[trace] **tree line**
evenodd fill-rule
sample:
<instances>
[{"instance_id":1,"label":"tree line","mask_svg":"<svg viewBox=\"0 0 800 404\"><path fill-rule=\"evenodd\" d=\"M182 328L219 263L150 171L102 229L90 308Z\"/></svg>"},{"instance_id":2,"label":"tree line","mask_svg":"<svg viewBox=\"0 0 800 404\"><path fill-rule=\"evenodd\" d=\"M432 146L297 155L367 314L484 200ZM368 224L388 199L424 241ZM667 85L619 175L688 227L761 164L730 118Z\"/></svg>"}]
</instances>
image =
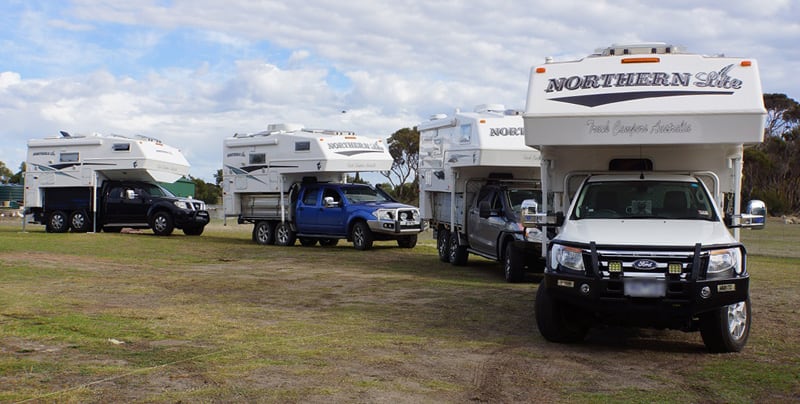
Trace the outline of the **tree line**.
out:
<instances>
[{"instance_id":1,"label":"tree line","mask_svg":"<svg viewBox=\"0 0 800 404\"><path fill-rule=\"evenodd\" d=\"M800 104L784 94L764 94L764 102L767 112L764 142L744 150L743 200L760 199L766 202L771 214L778 215L800 212ZM399 129L390 136L387 143L393 162L390 170L381 173L387 182L378 185L402 202L415 205L418 203L419 185L417 173L419 161L419 141L420 135L416 127ZM222 171L220 168L214 175L215 183L208 183L201 179L189 176L189 180L195 183L195 198L202 200L209 204L218 204L221 198ZM3 183L22 183L25 163L21 164L18 172L14 173L0 160L0 177ZM356 173L348 179L352 182L366 182Z\"/></svg>"}]
</instances>

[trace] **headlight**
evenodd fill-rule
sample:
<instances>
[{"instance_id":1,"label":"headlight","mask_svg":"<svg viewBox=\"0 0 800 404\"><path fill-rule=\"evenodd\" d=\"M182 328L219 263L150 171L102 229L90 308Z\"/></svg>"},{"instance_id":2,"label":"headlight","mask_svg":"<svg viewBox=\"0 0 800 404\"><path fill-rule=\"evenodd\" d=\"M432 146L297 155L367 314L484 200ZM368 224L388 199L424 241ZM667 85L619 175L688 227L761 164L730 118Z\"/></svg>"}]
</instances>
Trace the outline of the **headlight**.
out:
<instances>
[{"instance_id":1,"label":"headlight","mask_svg":"<svg viewBox=\"0 0 800 404\"><path fill-rule=\"evenodd\" d=\"M403 221L407 221L409 216L408 213L404 212L401 212L399 216L400 220Z\"/></svg>"},{"instance_id":2,"label":"headlight","mask_svg":"<svg viewBox=\"0 0 800 404\"><path fill-rule=\"evenodd\" d=\"M375 211L374 210L373 215L378 218L378 220L394 221L394 215L393 211L384 209L379 209Z\"/></svg>"},{"instance_id":3,"label":"headlight","mask_svg":"<svg viewBox=\"0 0 800 404\"><path fill-rule=\"evenodd\" d=\"M565 246L556 243L551 250L551 267L555 269L560 265L572 270L579 271L585 271L585 269L583 261L582 250L578 248Z\"/></svg>"},{"instance_id":4,"label":"headlight","mask_svg":"<svg viewBox=\"0 0 800 404\"><path fill-rule=\"evenodd\" d=\"M184 201L174 201L174 205L179 208L182 209L192 210L191 209L191 207L188 202Z\"/></svg>"},{"instance_id":5,"label":"headlight","mask_svg":"<svg viewBox=\"0 0 800 404\"><path fill-rule=\"evenodd\" d=\"M711 275L719 274L728 271L732 271L737 274L741 274L742 270L741 259L741 251L737 248L729 248L731 249L715 250L710 251L707 273Z\"/></svg>"},{"instance_id":6,"label":"headlight","mask_svg":"<svg viewBox=\"0 0 800 404\"><path fill-rule=\"evenodd\" d=\"M524 228L525 238L526 241L531 242L541 242L542 233L540 229L533 227L529 227L531 228Z\"/></svg>"}]
</instances>

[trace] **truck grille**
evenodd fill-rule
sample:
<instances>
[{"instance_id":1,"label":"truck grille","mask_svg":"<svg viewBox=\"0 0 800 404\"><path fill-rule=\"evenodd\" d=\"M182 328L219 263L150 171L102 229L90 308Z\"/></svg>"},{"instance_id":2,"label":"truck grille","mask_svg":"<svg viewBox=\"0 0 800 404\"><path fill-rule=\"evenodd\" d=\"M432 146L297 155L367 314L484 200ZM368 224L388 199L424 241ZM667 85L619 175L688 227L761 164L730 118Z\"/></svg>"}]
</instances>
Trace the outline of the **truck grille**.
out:
<instances>
[{"instance_id":1,"label":"truck grille","mask_svg":"<svg viewBox=\"0 0 800 404\"><path fill-rule=\"evenodd\" d=\"M629 276L648 277L663 277L667 275L679 275L682 279L692 272L694 263L694 251L636 251L614 250L598 250L598 269L605 278L617 274ZM708 252L702 252L700 259L700 268L706 267L708 260ZM583 257L588 258L589 269L591 267L591 252ZM670 272L670 265L674 268ZM678 273L677 266L681 267Z\"/></svg>"}]
</instances>

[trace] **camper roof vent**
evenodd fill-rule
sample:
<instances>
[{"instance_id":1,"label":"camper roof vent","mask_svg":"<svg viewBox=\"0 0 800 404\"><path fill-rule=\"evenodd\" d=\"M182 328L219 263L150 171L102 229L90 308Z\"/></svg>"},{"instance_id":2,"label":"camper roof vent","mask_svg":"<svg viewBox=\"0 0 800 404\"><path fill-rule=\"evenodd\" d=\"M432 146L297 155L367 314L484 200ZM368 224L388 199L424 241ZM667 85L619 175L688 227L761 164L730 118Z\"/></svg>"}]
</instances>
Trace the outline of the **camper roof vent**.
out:
<instances>
[{"instance_id":1,"label":"camper roof vent","mask_svg":"<svg viewBox=\"0 0 800 404\"><path fill-rule=\"evenodd\" d=\"M289 132L293 132L298 131L303 129L303 124L283 123L279 123L277 124L269 124L267 128L267 132L274 133Z\"/></svg>"},{"instance_id":2,"label":"camper roof vent","mask_svg":"<svg viewBox=\"0 0 800 404\"><path fill-rule=\"evenodd\" d=\"M475 107L474 112L480 113L485 112L490 112L503 113L505 110L505 106L502 104L482 104Z\"/></svg>"},{"instance_id":3,"label":"camper roof vent","mask_svg":"<svg viewBox=\"0 0 800 404\"><path fill-rule=\"evenodd\" d=\"M448 116L446 114L440 113L439 114L435 114L430 116L430 120L433 121L440 119L444 119Z\"/></svg>"},{"instance_id":4,"label":"camper roof vent","mask_svg":"<svg viewBox=\"0 0 800 404\"><path fill-rule=\"evenodd\" d=\"M661 42L652 42L650 43L620 44L613 44L609 47L597 50L595 55L599 56L630 55L665 54L676 53L682 53L683 49L679 46L674 45Z\"/></svg>"}]
</instances>

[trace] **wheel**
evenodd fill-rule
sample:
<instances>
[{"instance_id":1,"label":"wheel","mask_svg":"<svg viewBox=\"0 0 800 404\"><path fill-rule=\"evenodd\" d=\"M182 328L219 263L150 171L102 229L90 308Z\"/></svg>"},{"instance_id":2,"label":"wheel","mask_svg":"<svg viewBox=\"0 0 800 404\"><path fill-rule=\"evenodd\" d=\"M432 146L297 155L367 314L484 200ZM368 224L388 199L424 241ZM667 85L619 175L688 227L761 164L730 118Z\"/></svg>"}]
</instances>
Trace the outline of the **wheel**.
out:
<instances>
[{"instance_id":1,"label":"wheel","mask_svg":"<svg viewBox=\"0 0 800 404\"><path fill-rule=\"evenodd\" d=\"M155 213L151 220L151 226L155 234L159 236L167 236L171 235L174 229L174 225L172 217L168 212L160 211Z\"/></svg>"},{"instance_id":2,"label":"wheel","mask_svg":"<svg viewBox=\"0 0 800 404\"><path fill-rule=\"evenodd\" d=\"M281 222L276 225L275 230L275 244L281 246L291 246L295 244L296 238L296 234L291 228L289 224L285 222Z\"/></svg>"},{"instance_id":3,"label":"wheel","mask_svg":"<svg viewBox=\"0 0 800 404\"><path fill-rule=\"evenodd\" d=\"M450 231L443 229L438 230L437 243L437 249L440 262L449 262L450 258Z\"/></svg>"},{"instance_id":4,"label":"wheel","mask_svg":"<svg viewBox=\"0 0 800 404\"><path fill-rule=\"evenodd\" d=\"M264 245L270 245L275 243L275 225L273 222L265 221L258 221L254 226L252 235L253 239L257 244Z\"/></svg>"},{"instance_id":5,"label":"wheel","mask_svg":"<svg viewBox=\"0 0 800 404\"><path fill-rule=\"evenodd\" d=\"M311 247L316 245L317 243L317 239L304 237L300 237L299 240L301 245L305 247Z\"/></svg>"},{"instance_id":6,"label":"wheel","mask_svg":"<svg viewBox=\"0 0 800 404\"><path fill-rule=\"evenodd\" d=\"M46 228L46 232L55 233L64 233L69 229L68 218L65 212L61 211L53 211L50 215L47 221Z\"/></svg>"},{"instance_id":7,"label":"wheel","mask_svg":"<svg viewBox=\"0 0 800 404\"><path fill-rule=\"evenodd\" d=\"M400 248L412 248L416 246L418 237L416 236L418 235L413 235L409 236L404 236L397 239L397 243Z\"/></svg>"},{"instance_id":8,"label":"wheel","mask_svg":"<svg viewBox=\"0 0 800 404\"><path fill-rule=\"evenodd\" d=\"M467 263L469 254L466 246L459 243L459 238L457 233L452 233L449 238L449 262L456 266L465 266Z\"/></svg>"},{"instance_id":9,"label":"wheel","mask_svg":"<svg viewBox=\"0 0 800 404\"><path fill-rule=\"evenodd\" d=\"M102 228L102 231L108 233L120 233L122 229L121 227L120 227L107 226Z\"/></svg>"},{"instance_id":10,"label":"wheel","mask_svg":"<svg viewBox=\"0 0 800 404\"><path fill-rule=\"evenodd\" d=\"M69 220L70 226L73 232L82 233L89 231L91 227L91 220L89 216L85 210L79 210L72 213Z\"/></svg>"},{"instance_id":11,"label":"wheel","mask_svg":"<svg viewBox=\"0 0 800 404\"><path fill-rule=\"evenodd\" d=\"M205 226L187 226L182 229L185 235L190 236L198 236L202 234Z\"/></svg>"},{"instance_id":12,"label":"wheel","mask_svg":"<svg viewBox=\"0 0 800 404\"><path fill-rule=\"evenodd\" d=\"M701 317L700 328L702 338L708 350L713 353L738 352L742 350L747 341L749 334L751 319L751 306L749 297L747 300L720 308Z\"/></svg>"},{"instance_id":13,"label":"wheel","mask_svg":"<svg viewBox=\"0 0 800 404\"><path fill-rule=\"evenodd\" d=\"M538 288L535 304L535 314L537 326L542 336L547 340L552 342L567 343L573 343L583 341L588 333L588 327L580 322L572 308L556 301L549 293L546 282L542 282Z\"/></svg>"},{"instance_id":14,"label":"wheel","mask_svg":"<svg viewBox=\"0 0 800 404\"><path fill-rule=\"evenodd\" d=\"M320 239L319 242L320 246L325 247L333 247L337 245L339 241L339 239L331 238L323 238L325 239Z\"/></svg>"},{"instance_id":15,"label":"wheel","mask_svg":"<svg viewBox=\"0 0 800 404\"><path fill-rule=\"evenodd\" d=\"M504 264L504 275L507 282L514 283L522 281L524 278L525 273L521 255L514 249L511 242L507 242L505 247Z\"/></svg>"},{"instance_id":16,"label":"wheel","mask_svg":"<svg viewBox=\"0 0 800 404\"><path fill-rule=\"evenodd\" d=\"M351 234L354 246L358 250L367 250L373 247L373 236L367 224L362 221L358 221L360 222L355 223L352 230L352 234Z\"/></svg>"}]
</instances>

